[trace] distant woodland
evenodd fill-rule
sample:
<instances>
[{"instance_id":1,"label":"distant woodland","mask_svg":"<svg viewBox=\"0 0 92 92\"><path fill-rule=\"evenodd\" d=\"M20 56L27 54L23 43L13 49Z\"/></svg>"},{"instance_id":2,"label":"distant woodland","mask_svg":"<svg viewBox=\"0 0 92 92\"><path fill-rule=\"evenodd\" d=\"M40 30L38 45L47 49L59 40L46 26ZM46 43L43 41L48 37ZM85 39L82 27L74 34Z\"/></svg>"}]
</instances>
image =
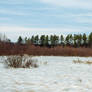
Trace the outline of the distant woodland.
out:
<instances>
[{"instance_id":1,"label":"distant woodland","mask_svg":"<svg viewBox=\"0 0 92 92\"><path fill-rule=\"evenodd\" d=\"M10 38L9 40L5 35L1 35L0 33L0 55L16 55L20 54L20 55L24 54L35 55L46 55L63 56L92 56L92 31L89 35L83 34L73 34L75 35L69 34L65 36L61 35L62 36L52 35L44 35L38 36L40 35L33 36L29 38L28 37L22 38L20 35L19 37L17 41L18 42L11 42Z\"/></svg>"}]
</instances>

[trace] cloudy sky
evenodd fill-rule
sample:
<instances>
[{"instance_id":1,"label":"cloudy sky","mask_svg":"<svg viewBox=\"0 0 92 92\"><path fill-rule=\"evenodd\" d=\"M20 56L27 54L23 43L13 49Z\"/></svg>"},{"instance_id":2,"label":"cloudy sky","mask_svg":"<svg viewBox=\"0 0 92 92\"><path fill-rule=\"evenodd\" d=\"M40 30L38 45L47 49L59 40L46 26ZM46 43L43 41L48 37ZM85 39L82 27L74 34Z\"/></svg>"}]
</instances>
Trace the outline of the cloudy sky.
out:
<instances>
[{"instance_id":1,"label":"cloudy sky","mask_svg":"<svg viewBox=\"0 0 92 92\"><path fill-rule=\"evenodd\" d=\"M11 41L15 41L18 37L20 35L24 37L27 36L35 35L40 34L38 35L45 34L55 34L59 35L62 34L66 34L64 35L71 33L88 33L92 32L92 0L0 0L0 33L6 34L8 37L9 38L13 40Z\"/></svg>"}]
</instances>

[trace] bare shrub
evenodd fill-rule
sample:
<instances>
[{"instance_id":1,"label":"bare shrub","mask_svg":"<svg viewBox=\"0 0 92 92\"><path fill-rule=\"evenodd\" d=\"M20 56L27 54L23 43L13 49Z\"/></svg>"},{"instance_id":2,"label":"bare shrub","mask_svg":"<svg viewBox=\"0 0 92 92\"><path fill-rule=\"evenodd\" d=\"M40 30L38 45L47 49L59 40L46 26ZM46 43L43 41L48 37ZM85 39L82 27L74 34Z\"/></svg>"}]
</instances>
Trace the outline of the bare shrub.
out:
<instances>
[{"instance_id":1,"label":"bare shrub","mask_svg":"<svg viewBox=\"0 0 92 92\"><path fill-rule=\"evenodd\" d=\"M73 60L73 63L76 63L74 64L79 63L83 63L83 61L82 61L78 59L79 60Z\"/></svg>"},{"instance_id":2,"label":"bare shrub","mask_svg":"<svg viewBox=\"0 0 92 92\"><path fill-rule=\"evenodd\" d=\"M91 65L92 63L92 61L82 61L78 59L79 60L73 60L73 63L78 64L86 64Z\"/></svg>"},{"instance_id":3,"label":"bare shrub","mask_svg":"<svg viewBox=\"0 0 92 92\"><path fill-rule=\"evenodd\" d=\"M86 64L90 64L88 65L92 64L92 61L87 61Z\"/></svg>"},{"instance_id":4,"label":"bare shrub","mask_svg":"<svg viewBox=\"0 0 92 92\"><path fill-rule=\"evenodd\" d=\"M45 62L44 61L44 65L47 65L49 63Z\"/></svg>"},{"instance_id":5,"label":"bare shrub","mask_svg":"<svg viewBox=\"0 0 92 92\"><path fill-rule=\"evenodd\" d=\"M37 68L38 67L37 60L30 58L32 57L24 56L8 56L6 60L5 59L5 64L7 67L20 68L28 68L33 67Z\"/></svg>"}]
</instances>

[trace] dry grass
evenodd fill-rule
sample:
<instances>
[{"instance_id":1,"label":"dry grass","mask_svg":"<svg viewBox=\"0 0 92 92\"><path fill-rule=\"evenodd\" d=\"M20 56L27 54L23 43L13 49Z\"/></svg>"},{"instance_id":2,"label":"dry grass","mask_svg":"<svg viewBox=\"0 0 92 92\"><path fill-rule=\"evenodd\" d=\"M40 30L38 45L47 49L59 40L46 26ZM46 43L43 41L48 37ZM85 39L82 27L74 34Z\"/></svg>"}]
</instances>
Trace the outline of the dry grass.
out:
<instances>
[{"instance_id":1,"label":"dry grass","mask_svg":"<svg viewBox=\"0 0 92 92\"><path fill-rule=\"evenodd\" d=\"M21 55L26 54L31 55L35 56L33 55L38 56L43 56L41 55L48 56L52 55L55 56L85 56L83 57L87 56L85 57L89 56L92 56L92 48L86 47L88 48L84 47L76 48L67 46L63 47L62 46L58 46L50 48L46 47L42 47L33 45L23 44L8 43L0 43L0 55L19 55L23 54Z\"/></svg>"},{"instance_id":2,"label":"dry grass","mask_svg":"<svg viewBox=\"0 0 92 92\"><path fill-rule=\"evenodd\" d=\"M28 90L30 91L25 91L27 92L36 92L33 90ZM20 92L19 90L15 89L17 90L14 90L14 92ZM21 91L21 92L25 92L23 91Z\"/></svg>"},{"instance_id":3,"label":"dry grass","mask_svg":"<svg viewBox=\"0 0 92 92\"><path fill-rule=\"evenodd\" d=\"M78 64L86 64L91 65L92 63L92 61L82 61L78 59L79 60L73 60L73 63Z\"/></svg>"},{"instance_id":4,"label":"dry grass","mask_svg":"<svg viewBox=\"0 0 92 92\"><path fill-rule=\"evenodd\" d=\"M38 66L37 62L39 61L32 59L32 57L24 56L7 56L7 59L5 60L5 64L7 67L20 68L28 68L33 67L37 68Z\"/></svg>"},{"instance_id":5,"label":"dry grass","mask_svg":"<svg viewBox=\"0 0 92 92\"><path fill-rule=\"evenodd\" d=\"M88 61L84 64L90 64L88 65L92 64L92 61Z\"/></svg>"}]
</instances>

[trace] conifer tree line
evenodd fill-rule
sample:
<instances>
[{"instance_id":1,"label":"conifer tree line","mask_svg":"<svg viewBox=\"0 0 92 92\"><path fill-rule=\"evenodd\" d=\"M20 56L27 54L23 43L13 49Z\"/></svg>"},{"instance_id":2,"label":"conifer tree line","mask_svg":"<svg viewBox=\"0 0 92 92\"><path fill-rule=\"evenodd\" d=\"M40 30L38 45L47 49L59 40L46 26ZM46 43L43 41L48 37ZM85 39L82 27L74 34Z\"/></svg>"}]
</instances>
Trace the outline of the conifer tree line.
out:
<instances>
[{"instance_id":1,"label":"conifer tree line","mask_svg":"<svg viewBox=\"0 0 92 92\"><path fill-rule=\"evenodd\" d=\"M59 36L55 35L49 35L51 36L45 35L44 35L38 36L40 35L33 36L29 38L25 37L24 40L20 35L17 41L18 44L29 44L39 46L53 47L56 46L64 46L79 47L92 47L92 32L88 35L84 34L86 33L82 34L77 34L71 35L73 34L68 34L68 35L64 37L63 35Z\"/></svg>"}]
</instances>

